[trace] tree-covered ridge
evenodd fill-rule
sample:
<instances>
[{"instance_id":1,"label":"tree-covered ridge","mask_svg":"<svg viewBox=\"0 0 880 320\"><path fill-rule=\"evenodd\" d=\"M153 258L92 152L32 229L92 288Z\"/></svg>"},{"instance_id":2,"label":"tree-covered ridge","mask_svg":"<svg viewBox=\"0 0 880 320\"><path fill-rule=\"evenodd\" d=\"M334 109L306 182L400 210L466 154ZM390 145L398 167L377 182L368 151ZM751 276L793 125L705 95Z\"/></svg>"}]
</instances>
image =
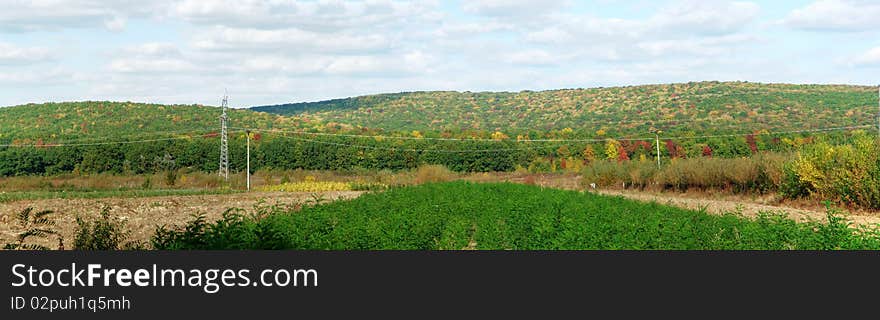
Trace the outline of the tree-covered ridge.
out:
<instances>
[{"instance_id":1,"label":"tree-covered ridge","mask_svg":"<svg viewBox=\"0 0 880 320\"><path fill-rule=\"evenodd\" d=\"M166 105L125 102L88 101L84 102L74 102L31 104L0 108L0 144L51 144L74 140L79 142L115 138L129 138L135 136L147 138L177 134L200 132L208 133L219 131L220 108L200 105ZM256 127L269 127L281 125L292 125L288 121L295 120L280 116L243 110L229 109L233 125Z\"/></svg>"},{"instance_id":2,"label":"tree-covered ridge","mask_svg":"<svg viewBox=\"0 0 880 320\"><path fill-rule=\"evenodd\" d=\"M877 92L875 87L840 85L813 85L767 84L743 82L693 82L689 83L602 88L512 92L452 92L448 91L416 92L375 95L310 103L302 103L252 108L255 110L293 116L300 119L393 131L460 132L464 131L517 133L531 131L545 132L570 128L582 135L595 136L596 132L612 135L646 135L658 129L685 135L707 133L737 133L757 131L762 129L795 130L871 124L876 118Z\"/></svg>"}]
</instances>

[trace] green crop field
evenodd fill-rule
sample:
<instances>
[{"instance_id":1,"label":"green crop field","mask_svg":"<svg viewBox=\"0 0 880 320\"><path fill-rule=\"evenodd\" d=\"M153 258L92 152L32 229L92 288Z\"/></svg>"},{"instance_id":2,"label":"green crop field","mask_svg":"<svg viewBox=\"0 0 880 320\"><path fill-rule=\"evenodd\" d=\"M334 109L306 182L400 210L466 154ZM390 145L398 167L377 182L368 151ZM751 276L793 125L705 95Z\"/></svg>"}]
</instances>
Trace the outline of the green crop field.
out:
<instances>
[{"instance_id":1,"label":"green crop field","mask_svg":"<svg viewBox=\"0 0 880 320\"><path fill-rule=\"evenodd\" d=\"M718 216L651 203L641 203L614 197L512 184L478 184L463 182L451 182L394 189L386 192L368 194L356 199L309 207L297 212L265 212L247 217L229 212L222 220L212 224L198 219L184 228L160 230L153 239L153 246L159 249L386 249L582 249L880 249L880 234L876 230L852 229L831 211L828 222L797 223L779 214L766 213L753 220L734 214Z\"/></svg>"}]
</instances>

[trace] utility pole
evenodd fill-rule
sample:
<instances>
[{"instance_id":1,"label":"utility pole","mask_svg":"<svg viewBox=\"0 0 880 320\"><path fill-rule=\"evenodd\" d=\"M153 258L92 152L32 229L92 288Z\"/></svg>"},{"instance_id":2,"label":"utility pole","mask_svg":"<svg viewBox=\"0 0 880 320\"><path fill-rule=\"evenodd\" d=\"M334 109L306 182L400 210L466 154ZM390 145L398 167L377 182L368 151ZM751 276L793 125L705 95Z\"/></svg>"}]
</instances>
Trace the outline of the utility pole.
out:
<instances>
[{"instance_id":1,"label":"utility pole","mask_svg":"<svg viewBox=\"0 0 880 320\"><path fill-rule=\"evenodd\" d=\"M659 135L660 131L658 130L659 131L655 132L656 144L656 156L658 168L659 169L661 168L660 151L660 144Z\"/></svg>"},{"instance_id":2,"label":"utility pole","mask_svg":"<svg viewBox=\"0 0 880 320\"><path fill-rule=\"evenodd\" d=\"M250 141L251 137L250 134L250 130L246 130L247 148L247 158L246 163L247 163L246 168L247 174L246 172L247 190L250 191Z\"/></svg>"},{"instance_id":3,"label":"utility pole","mask_svg":"<svg viewBox=\"0 0 880 320\"><path fill-rule=\"evenodd\" d=\"M220 117L221 127L221 144L219 170L219 176L223 177L228 182L228 170L229 166L228 155L228 141L227 122L228 118L227 114L228 102L228 94L224 94L224 96L221 104L222 112Z\"/></svg>"}]
</instances>

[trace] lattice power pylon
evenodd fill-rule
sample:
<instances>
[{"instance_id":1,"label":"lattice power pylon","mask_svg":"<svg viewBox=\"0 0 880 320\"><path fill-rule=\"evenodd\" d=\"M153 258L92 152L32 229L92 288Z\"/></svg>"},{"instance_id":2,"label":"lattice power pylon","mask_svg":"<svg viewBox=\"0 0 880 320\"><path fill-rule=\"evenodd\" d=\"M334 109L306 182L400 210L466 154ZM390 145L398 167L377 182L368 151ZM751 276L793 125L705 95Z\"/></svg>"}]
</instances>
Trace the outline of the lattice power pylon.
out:
<instances>
[{"instance_id":1,"label":"lattice power pylon","mask_svg":"<svg viewBox=\"0 0 880 320\"><path fill-rule=\"evenodd\" d=\"M228 158L228 141L227 124L228 118L227 114L228 102L228 96L225 94L223 98L221 106L222 110L222 113L220 117L221 129L221 142L219 170L219 175L223 177L226 180L228 180L229 159Z\"/></svg>"}]
</instances>

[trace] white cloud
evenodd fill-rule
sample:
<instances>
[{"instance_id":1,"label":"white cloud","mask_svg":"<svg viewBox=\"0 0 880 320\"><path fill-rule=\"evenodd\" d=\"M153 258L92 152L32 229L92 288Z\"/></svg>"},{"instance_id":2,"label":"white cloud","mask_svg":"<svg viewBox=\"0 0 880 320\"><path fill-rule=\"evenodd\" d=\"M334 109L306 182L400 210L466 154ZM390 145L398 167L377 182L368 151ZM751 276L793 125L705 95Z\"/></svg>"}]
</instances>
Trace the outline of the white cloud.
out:
<instances>
[{"instance_id":1,"label":"white cloud","mask_svg":"<svg viewBox=\"0 0 880 320\"><path fill-rule=\"evenodd\" d=\"M652 30L664 32L674 32L692 34L729 34L742 29L756 18L760 11L760 6L752 2L724 1L680 1L664 8L646 22L646 27Z\"/></svg>"},{"instance_id":2,"label":"white cloud","mask_svg":"<svg viewBox=\"0 0 880 320\"><path fill-rule=\"evenodd\" d=\"M171 43L165 42L150 42L137 45L134 45L123 48L121 54L127 56L133 56L131 55L139 56L162 57L178 57L182 55L181 52L177 46Z\"/></svg>"},{"instance_id":3,"label":"white cloud","mask_svg":"<svg viewBox=\"0 0 880 320\"><path fill-rule=\"evenodd\" d=\"M468 0L463 6L464 11L482 15L499 17L510 16L531 16L538 15L550 12L560 8L567 4L567 1L543 1L521 0Z\"/></svg>"},{"instance_id":4,"label":"white cloud","mask_svg":"<svg viewBox=\"0 0 880 320\"><path fill-rule=\"evenodd\" d=\"M300 77L343 76L366 76L378 78L391 77L398 77L409 74L423 74L431 71L434 60L433 56L417 51L397 55L385 56L353 55L302 55L295 57L264 55L245 58L241 63L230 66L227 70L243 75L266 74Z\"/></svg>"},{"instance_id":5,"label":"white cloud","mask_svg":"<svg viewBox=\"0 0 880 320\"><path fill-rule=\"evenodd\" d=\"M789 26L798 29L818 31L861 31L880 28L880 2L869 0L820 0L812 3L802 8L796 9L789 14L782 22Z\"/></svg>"},{"instance_id":6,"label":"white cloud","mask_svg":"<svg viewBox=\"0 0 880 320\"><path fill-rule=\"evenodd\" d=\"M150 1L130 0L103 1L95 0L42 0L20 1L3 1L3 7L0 11L0 31L19 32L46 31L53 31L71 28L96 27L103 27L115 32L124 28L127 17L140 17L155 16L159 12L163 12L168 3L167 0Z\"/></svg>"},{"instance_id":7,"label":"white cloud","mask_svg":"<svg viewBox=\"0 0 880 320\"><path fill-rule=\"evenodd\" d=\"M142 74L149 73L181 73L199 71L203 70L197 64L186 57L181 52L176 46L170 43L154 42L129 46L122 48L108 64L108 68L111 72L122 73L138 73Z\"/></svg>"},{"instance_id":8,"label":"white cloud","mask_svg":"<svg viewBox=\"0 0 880 320\"><path fill-rule=\"evenodd\" d=\"M0 72L0 84L7 86L18 86L27 87L48 86L65 85L70 84L75 81L78 77L76 73L56 67L51 69L39 70L27 70L24 72Z\"/></svg>"},{"instance_id":9,"label":"white cloud","mask_svg":"<svg viewBox=\"0 0 880 320\"><path fill-rule=\"evenodd\" d=\"M852 65L857 66L870 66L875 67L880 66L880 47L875 47L855 57L851 61Z\"/></svg>"},{"instance_id":10,"label":"white cloud","mask_svg":"<svg viewBox=\"0 0 880 320\"><path fill-rule=\"evenodd\" d=\"M495 21L490 21L486 22L476 22L456 24L445 24L432 33L434 35L440 37L467 37L482 34L503 31L512 31L515 29L512 25Z\"/></svg>"},{"instance_id":11,"label":"white cloud","mask_svg":"<svg viewBox=\"0 0 880 320\"><path fill-rule=\"evenodd\" d=\"M0 65L22 65L43 62L56 58L55 57L48 48L40 47L22 47L7 43L0 42Z\"/></svg>"},{"instance_id":12,"label":"white cloud","mask_svg":"<svg viewBox=\"0 0 880 320\"><path fill-rule=\"evenodd\" d=\"M109 67L111 71L125 73L170 73L187 72L199 70L195 65L188 61L177 59L171 59L133 58L124 58L111 61Z\"/></svg>"},{"instance_id":13,"label":"white cloud","mask_svg":"<svg viewBox=\"0 0 880 320\"><path fill-rule=\"evenodd\" d=\"M123 31L125 28L127 22L125 18L121 16L114 16L108 20L107 19L104 23L105 28L108 30L116 32Z\"/></svg>"},{"instance_id":14,"label":"white cloud","mask_svg":"<svg viewBox=\"0 0 880 320\"><path fill-rule=\"evenodd\" d=\"M523 38L527 43L542 45L557 57L562 56L608 62L634 62L661 58L723 56L732 53L737 48L756 41L758 37L748 34L748 27L756 19L760 9L756 4L749 2L711 1L674 1L666 4L653 14L643 19L625 19L609 17L598 17L587 14L560 13L550 16L540 29L523 27Z\"/></svg>"},{"instance_id":15,"label":"white cloud","mask_svg":"<svg viewBox=\"0 0 880 320\"><path fill-rule=\"evenodd\" d=\"M277 49L285 49L312 52L356 52L386 50L391 46L391 42L385 35L379 34L322 33L313 32L294 28L272 30L228 28L222 27L211 31L203 32L196 36L194 46L200 49L213 50L226 50L239 51Z\"/></svg>"},{"instance_id":16,"label":"white cloud","mask_svg":"<svg viewBox=\"0 0 880 320\"><path fill-rule=\"evenodd\" d=\"M745 34L734 34L714 37L710 37L668 40L646 41L638 43L637 47L651 56L655 57L674 54L692 56L717 56L729 52L732 46L737 46L749 42L754 42L758 40L757 37Z\"/></svg>"},{"instance_id":17,"label":"white cloud","mask_svg":"<svg viewBox=\"0 0 880 320\"><path fill-rule=\"evenodd\" d=\"M564 61L563 57L552 54L544 50L536 49L519 51L505 54L503 58L505 62L513 64L521 65L540 66L558 64Z\"/></svg>"},{"instance_id":18,"label":"white cloud","mask_svg":"<svg viewBox=\"0 0 880 320\"><path fill-rule=\"evenodd\" d=\"M317 1L269 1L247 0L183 0L173 6L172 14L192 23L240 28L256 28L267 29L294 28L321 31L358 28L408 22L420 19L436 19L433 13L437 3L433 1L404 1L382 0L350 1L327 0Z\"/></svg>"}]
</instances>

